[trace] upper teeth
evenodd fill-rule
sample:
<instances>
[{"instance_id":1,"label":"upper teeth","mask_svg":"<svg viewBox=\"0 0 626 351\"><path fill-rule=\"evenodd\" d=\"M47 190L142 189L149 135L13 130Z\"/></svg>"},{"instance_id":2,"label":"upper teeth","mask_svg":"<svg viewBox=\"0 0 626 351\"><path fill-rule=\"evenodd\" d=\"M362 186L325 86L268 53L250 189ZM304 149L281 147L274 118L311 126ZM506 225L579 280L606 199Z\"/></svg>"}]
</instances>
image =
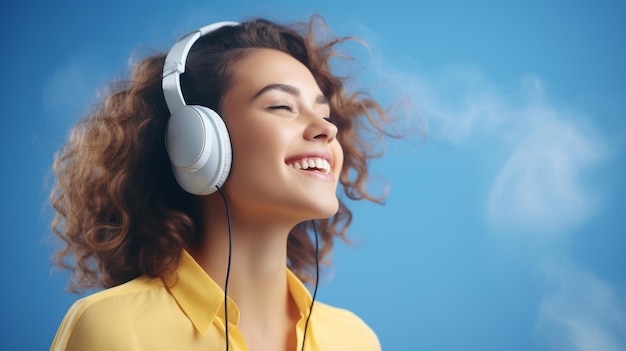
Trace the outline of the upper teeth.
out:
<instances>
[{"instance_id":1,"label":"upper teeth","mask_svg":"<svg viewBox=\"0 0 626 351\"><path fill-rule=\"evenodd\" d=\"M312 158L307 158L297 161L292 162L287 165L296 169L300 169L307 170L305 169L315 168L322 172L326 174L331 174L331 168L330 164L327 160L317 157Z\"/></svg>"}]
</instances>

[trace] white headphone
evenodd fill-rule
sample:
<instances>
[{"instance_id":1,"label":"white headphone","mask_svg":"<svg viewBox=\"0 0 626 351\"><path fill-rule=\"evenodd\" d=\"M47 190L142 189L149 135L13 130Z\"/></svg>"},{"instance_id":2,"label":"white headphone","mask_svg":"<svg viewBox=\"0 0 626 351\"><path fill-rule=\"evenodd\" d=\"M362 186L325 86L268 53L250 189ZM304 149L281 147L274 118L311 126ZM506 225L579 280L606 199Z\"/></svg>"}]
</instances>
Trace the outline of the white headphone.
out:
<instances>
[{"instance_id":1,"label":"white headphone","mask_svg":"<svg viewBox=\"0 0 626 351\"><path fill-rule=\"evenodd\" d=\"M217 187L221 187L228 177L231 167L232 153L229 135L222 118L214 111L204 106L196 105L187 105L182 93L180 81L180 75L185 72L185 67L188 54L194 43L201 37L224 26L236 26L237 22L219 22L201 28L181 38L171 49L167 55L163 70L162 90L170 113L166 131L166 147L175 177L182 188L191 194L200 195L207 195L216 191Z\"/></svg>"}]
</instances>

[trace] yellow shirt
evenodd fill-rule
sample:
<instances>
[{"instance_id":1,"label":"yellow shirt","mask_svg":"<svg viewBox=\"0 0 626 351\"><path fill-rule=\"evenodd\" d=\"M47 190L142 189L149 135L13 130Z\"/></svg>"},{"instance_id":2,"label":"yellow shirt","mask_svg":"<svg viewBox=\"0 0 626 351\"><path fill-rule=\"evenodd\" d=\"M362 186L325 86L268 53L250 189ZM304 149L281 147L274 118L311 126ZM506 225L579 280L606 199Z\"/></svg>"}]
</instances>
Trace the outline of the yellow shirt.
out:
<instances>
[{"instance_id":1,"label":"yellow shirt","mask_svg":"<svg viewBox=\"0 0 626 351\"><path fill-rule=\"evenodd\" d=\"M223 290L206 273L188 253L184 252L177 272L178 280L170 288L159 278L140 277L129 282L94 294L77 301L68 311L56 334L50 350L85 351L113 351L124 350L137 351L141 350L152 351L206 351L225 350L225 340ZM332 307L316 301L307 331L305 350L310 351L371 351L380 351L380 344L375 334L359 317L348 311ZM289 290L299 308L301 317L296 326L298 345L300 351L306 319L312 299L307 289L293 273L287 270ZM230 351L249 350L238 327L239 311L233 301L228 299Z\"/></svg>"}]
</instances>

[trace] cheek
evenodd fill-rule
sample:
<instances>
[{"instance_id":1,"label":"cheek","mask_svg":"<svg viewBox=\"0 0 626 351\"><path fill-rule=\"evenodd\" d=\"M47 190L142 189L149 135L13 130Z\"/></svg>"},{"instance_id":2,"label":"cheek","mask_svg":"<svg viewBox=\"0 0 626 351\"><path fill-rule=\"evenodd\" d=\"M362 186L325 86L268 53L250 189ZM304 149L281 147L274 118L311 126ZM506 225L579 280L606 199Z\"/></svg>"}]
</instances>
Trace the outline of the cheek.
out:
<instances>
[{"instance_id":1,"label":"cheek","mask_svg":"<svg viewBox=\"0 0 626 351\"><path fill-rule=\"evenodd\" d=\"M280 130L269 125L260 125L257 123L250 123L233 126L230 137L233 151L233 169L238 168L261 167L268 164L268 162L275 163L282 161L284 150L288 140L288 136Z\"/></svg>"}]
</instances>

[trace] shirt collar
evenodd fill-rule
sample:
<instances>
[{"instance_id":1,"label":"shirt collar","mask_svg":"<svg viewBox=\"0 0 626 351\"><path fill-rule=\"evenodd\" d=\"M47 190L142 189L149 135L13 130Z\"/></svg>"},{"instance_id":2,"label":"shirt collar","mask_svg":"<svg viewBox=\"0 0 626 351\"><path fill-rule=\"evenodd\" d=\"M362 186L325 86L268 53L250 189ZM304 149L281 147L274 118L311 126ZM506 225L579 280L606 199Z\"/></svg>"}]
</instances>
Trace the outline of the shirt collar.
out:
<instances>
[{"instance_id":1,"label":"shirt collar","mask_svg":"<svg viewBox=\"0 0 626 351\"><path fill-rule=\"evenodd\" d=\"M295 302L297 307L300 312L301 316L305 316L309 314L309 311L311 306L312 298L309 291L296 275L287 268L287 272L288 288L290 293Z\"/></svg>"},{"instance_id":2,"label":"shirt collar","mask_svg":"<svg viewBox=\"0 0 626 351\"><path fill-rule=\"evenodd\" d=\"M224 291L201 267L187 251L183 250L179 266L175 274L164 282L182 310L200 334L204 336L217 316L224 318L224 310L223 306L224 296ZM308 315L312 298L308 290L295 274L286 268L289 291L296 304L301 316ZM228 297L229 322L237 325L239 321L239 311L234 302Z\"/></svg>"},{"instance_id":3,"label":"shirt collar","mask_svg":"<svg viewBox=\"0 0 626 351\"><path fill-rule=\"evenodd\" d=\"M207 332L213 321L219 314L223 320L224 314L223 304L224 298L224 291L201 267L187 251L183 250L180 263L178 268L174 275L166 281L166 285L182 310L192 323L200 334L204 336ZM229 322L237 324L239 320L239 313L237 308L229 297L228 302Z\"/></svg>"}]
</instances>

